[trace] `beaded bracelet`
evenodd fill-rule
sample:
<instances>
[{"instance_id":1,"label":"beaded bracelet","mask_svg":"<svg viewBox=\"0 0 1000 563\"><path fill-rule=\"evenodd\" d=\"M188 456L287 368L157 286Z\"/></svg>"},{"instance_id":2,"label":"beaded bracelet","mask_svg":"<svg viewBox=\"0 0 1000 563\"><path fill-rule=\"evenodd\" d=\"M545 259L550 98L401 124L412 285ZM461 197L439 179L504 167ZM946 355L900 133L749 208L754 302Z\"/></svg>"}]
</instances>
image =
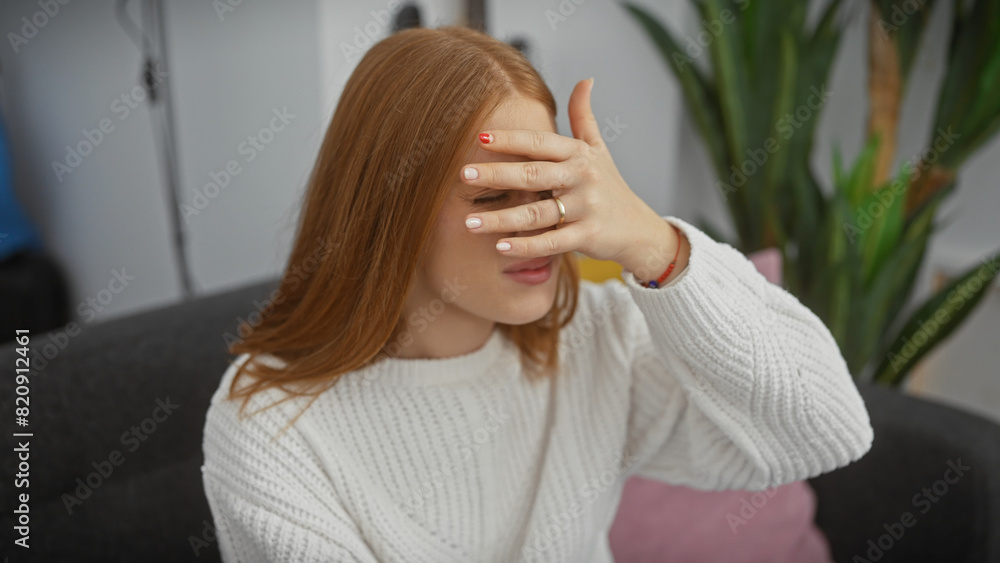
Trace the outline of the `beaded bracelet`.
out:
<instances>
[{"instance_id":1,"label":"beaded bracelet","mask_svg":"<svg viewBox=\"0 0 1000 563\"><path fill-rule=\"evenodd\" d=\"M678 242L675 256L668 266L664 273L656 280L648 282L639 282L643 287L652 288L658 288L671 273L675 266L681 245L681 235L676 226L670 224L677 235Z\"/></svg>"}]
</instances>

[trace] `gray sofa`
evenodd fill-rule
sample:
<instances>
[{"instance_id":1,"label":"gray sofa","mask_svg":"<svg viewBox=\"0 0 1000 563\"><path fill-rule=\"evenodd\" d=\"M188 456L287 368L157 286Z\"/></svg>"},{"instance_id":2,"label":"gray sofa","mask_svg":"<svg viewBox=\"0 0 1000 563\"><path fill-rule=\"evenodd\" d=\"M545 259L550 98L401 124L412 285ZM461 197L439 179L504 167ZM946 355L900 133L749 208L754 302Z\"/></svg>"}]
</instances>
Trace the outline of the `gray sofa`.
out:
<instances>
[{"instance_id":1,"label":"gray sofa","mask_svg":"<svg viewBox=\"0 0 1000 563\"><path fill-rule=\"evenodd\" d=\"M10 561L219 561L212 523L200 476L202 431L207 405L229 360L223 334L235 334L238 318L246 318L277 284L275 280L87 327L73 334L60 330L31 336L30 346L52 357L31 376L29 427L14 426L15 379L12 374L18 353L13 342L0 348L0 364L6 367L0 382L0 410L5 418L2 472L5 509L0 517L4 549ZM858 462L810 481L818 497L817 523L830 540L837 561L903 561L1000 562L1000 426L964 412L880 388L861 385L876 430L873 450ZM30 550L15 547L15 494L29 492ZM14 454L20 439L13 432L30 432L29 489L12 487L18 470ZM959 477L949 464L968 467Z\"/></svg>"}]
</instances>

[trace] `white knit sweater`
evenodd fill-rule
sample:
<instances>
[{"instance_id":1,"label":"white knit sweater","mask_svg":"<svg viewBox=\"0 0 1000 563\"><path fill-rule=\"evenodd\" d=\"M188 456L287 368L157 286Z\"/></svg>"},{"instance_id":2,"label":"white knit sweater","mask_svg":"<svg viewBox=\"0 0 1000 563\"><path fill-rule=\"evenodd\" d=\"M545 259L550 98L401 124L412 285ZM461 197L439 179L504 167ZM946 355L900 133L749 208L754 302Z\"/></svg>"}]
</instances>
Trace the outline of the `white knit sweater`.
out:
<instances>
[{"instance_id":1,"label":"white knit sweater","mask_svg":"<svg viewBox=\"0 0 1000 563\"><path fill-rule=\"evenodd\" d=\"M665 217L687 235L692 249L686 270L660 289L643 288L626 270L625 281L582 282L577 313L562 336L559 379L532 385L521 374L516 347L496 330L480 350L445 359L389 359L349 374L322 395L278 441L270 440L304 404L305 399L293 399L241 421L235 415L240 402L223 400L242 355L225 372L209 409L204 431L203 480L224 562L279 562L612 562L607 536L627 478L634 474L697 488L761 490L828 472L858 459L869 450L874 436L868 413L833 338L818 318L789 293L767 281L740 252L711 238L682 219ZM249 412L270 404L285 394L273 390L250 400Z\"/></svg>"}]
</instances>

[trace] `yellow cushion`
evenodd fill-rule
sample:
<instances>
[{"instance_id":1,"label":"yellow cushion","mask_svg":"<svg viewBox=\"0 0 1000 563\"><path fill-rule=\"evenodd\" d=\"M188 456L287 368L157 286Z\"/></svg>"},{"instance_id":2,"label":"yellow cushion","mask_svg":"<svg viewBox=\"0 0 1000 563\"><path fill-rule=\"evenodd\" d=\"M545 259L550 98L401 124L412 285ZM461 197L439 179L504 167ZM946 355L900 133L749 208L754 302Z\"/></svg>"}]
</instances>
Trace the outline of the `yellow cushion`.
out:
<instances>
[{"instance_id":1,"label":"yellow cushion","mask_svg":"<svg viewBox=\"0 0 1000 563\"><path fill-rule=\"evenodd\" d=\"M581 279L584 279L598 283L615 278L625 283L621 275L623 269L621 265L613 261L596 260L577 252L580 275Z\"/></svg>"}]
</instances>

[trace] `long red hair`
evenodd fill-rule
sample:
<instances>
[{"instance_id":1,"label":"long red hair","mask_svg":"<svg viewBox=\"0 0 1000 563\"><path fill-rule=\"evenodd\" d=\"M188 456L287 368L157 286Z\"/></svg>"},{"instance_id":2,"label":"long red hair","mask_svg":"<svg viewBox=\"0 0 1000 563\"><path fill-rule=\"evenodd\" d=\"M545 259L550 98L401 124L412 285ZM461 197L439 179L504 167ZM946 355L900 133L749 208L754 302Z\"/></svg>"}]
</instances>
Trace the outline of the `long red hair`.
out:
<instances>
[{"instance_id":1,"label":"long red hair","mask_svg":"<svg viewBox=\"0 0 1000 563\"><path fill-rule=\"evenodd\" d=\"M254 393L276 387L292 396L313 396L306 407L343 375L394 353L391 341L403 318L405 296L428 244L432 244L434 221L458 171L472 154L475 136L492 113L515 93L542 102L555 118L557 107L553 96L537 72L518 50L484 33L464 27L445 27L437 29L417 28L400 31L374 45L361 60L346 85L326 133L307 186L295 240L283 277L259 323L244 322L239 328L240 339L229 345L231 355L251 354L231 382L229 399L242 398L241 414ZM559 330L575 315L580 275L574 253L563 254L556 298L551 310L539 320L518 326L498 323L499 330L520 348L522 365L530 381L557 374ZM269 354L284 362L279 368L252 361L258 354ZM253 381L237 390L237 382L252 365Z\"/></svg>"}]
</instances>

